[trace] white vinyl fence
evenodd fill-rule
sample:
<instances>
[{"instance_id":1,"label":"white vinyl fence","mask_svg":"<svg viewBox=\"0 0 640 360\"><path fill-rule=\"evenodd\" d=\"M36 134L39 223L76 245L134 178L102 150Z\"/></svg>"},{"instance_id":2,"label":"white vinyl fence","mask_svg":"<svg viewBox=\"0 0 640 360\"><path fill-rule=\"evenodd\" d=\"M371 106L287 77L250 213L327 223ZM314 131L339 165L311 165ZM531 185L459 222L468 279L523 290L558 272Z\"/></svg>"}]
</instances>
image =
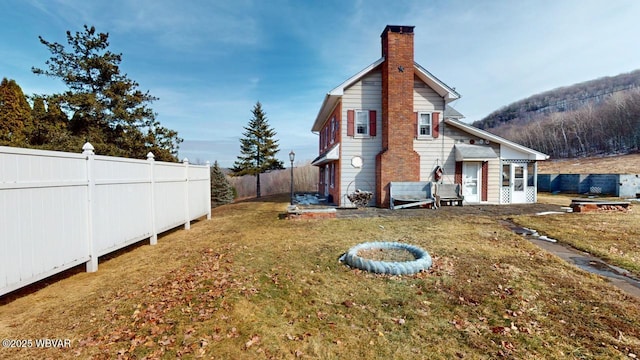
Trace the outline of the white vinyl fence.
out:
<instances>
[{"instance_id":1,"label":"white vinyl fence","mask_svg":"<svg viewBox=\"0 0 640 360\"><path fill-rule=\"evenodd\" d=\"M97 271L99 257L144 239L149 239L151 245L157 244L157 234L182 225L189 230L191 220L204 216L211 219L210 192L210 169L208 165L190 165L186 159L183 163L155 162L151 153L143 160L94 155L93 147L87 143L82 154L4 147L0 146L0 296L85 262L87 271Z\"/></svg>"}]
</instances>

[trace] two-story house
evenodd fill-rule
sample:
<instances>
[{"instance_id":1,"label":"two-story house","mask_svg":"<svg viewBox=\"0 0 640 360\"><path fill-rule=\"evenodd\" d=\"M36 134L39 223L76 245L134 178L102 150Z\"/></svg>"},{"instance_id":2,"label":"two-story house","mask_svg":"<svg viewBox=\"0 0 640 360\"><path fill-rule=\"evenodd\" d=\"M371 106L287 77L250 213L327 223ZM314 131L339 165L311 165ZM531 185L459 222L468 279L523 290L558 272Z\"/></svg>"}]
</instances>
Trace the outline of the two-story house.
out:
<instances>
[{"instance_id":1,"label":"two-story house","mask_svg":"<svg viewBox=\"0 0 640 360\"><path fill-rule=\"evenodd\" d=\"M320 169L319 191L339 206L348 207L352 205L346 197L357 189L373 192L372 206L389 207L389 182L429 181L461 184L466 203L535 203L537 190L537 161L548 159L546 155L471 126L461 121L462 115L450 107L449 103L461 97L457 92L414 61L414 26L388 26L382 32L382 57L327 93L311 130L319 135L319 156L311 163Z\"/></svg>"}]
</instances>

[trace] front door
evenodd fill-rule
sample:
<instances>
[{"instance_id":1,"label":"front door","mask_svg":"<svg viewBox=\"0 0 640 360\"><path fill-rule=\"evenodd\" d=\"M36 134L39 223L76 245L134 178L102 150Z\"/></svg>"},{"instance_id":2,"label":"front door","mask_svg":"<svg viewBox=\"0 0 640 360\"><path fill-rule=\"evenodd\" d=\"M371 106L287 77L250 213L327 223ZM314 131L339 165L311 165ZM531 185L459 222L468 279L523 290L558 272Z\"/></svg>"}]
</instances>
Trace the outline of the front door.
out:
<instances>
[{"instance_id":1,"label":"front door","mask_svg":"<svg viewBox=\"0 0 640 360\"><path fill-rule=\"evenodd\" d=\"M462 175L463 179L463 190L464 200L471 203L480 202L480 192L481 186L480 182L481 176L480 178L481 163L477 162L463 162L463 171Z\"/></svg>"},{"instance_id":2,"label":"front door","mask_svg":"<svg viewBox=\"0 0 640 360\"><path fill-rule=\"evenodd\" d=\"M512 188L512 203L526 203L526 169L525 164L512 164L512 177L513 181Z\"/></svg>"}]
</instances>

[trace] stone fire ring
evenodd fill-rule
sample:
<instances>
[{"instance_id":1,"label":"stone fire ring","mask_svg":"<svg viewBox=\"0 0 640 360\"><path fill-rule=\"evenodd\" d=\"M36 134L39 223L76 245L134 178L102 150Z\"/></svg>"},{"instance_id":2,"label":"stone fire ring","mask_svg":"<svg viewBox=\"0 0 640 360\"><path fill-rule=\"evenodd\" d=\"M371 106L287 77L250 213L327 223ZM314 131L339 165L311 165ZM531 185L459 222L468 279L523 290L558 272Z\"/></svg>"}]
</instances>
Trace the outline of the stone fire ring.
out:
<instances>
[{"instance_id":1,"label":"stone fire ring","mask_svg":"<svg viewBox=\"0 0 640 360\"><path fill-rule=\"evenodd\" d=\"M371 272L380 274L403 275L411 275L430 268L432 264L432 260L428 252L418 247L413 245L395 242L369 242L359 244L353 247L339 259L340 261L352 267ZM405 250L411 253L416 259L412 261L407 261L397 262L373 260L364 258L357 255L360 250L365 250L368 249L394 249Z\"/></svg>"}]
</instances>

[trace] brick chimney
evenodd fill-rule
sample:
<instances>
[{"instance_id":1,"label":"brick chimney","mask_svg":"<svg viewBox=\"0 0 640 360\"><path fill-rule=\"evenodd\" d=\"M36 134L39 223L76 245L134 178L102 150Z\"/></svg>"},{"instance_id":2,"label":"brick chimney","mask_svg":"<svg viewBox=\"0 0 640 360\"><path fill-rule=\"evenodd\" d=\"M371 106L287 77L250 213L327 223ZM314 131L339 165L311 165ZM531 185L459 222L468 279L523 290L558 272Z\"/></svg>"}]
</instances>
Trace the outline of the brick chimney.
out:
<instances>
[{"instance_id":1,"label":"brick chimney","mask_svg":"<svg viewBox=\"0 0 640 360\"><path fill-rule=\"evenodd\" d=\"M388 25L381 34L382 46L382 56L386 58L382 65L382 151L376 156L376 189L377 207L390 207L389 186L390 181L419 181L419 156L413 149L413 141L415 137L415 117L413 109L414 59L414 26L396 26Z\"/></svg>"}]
</instances>

